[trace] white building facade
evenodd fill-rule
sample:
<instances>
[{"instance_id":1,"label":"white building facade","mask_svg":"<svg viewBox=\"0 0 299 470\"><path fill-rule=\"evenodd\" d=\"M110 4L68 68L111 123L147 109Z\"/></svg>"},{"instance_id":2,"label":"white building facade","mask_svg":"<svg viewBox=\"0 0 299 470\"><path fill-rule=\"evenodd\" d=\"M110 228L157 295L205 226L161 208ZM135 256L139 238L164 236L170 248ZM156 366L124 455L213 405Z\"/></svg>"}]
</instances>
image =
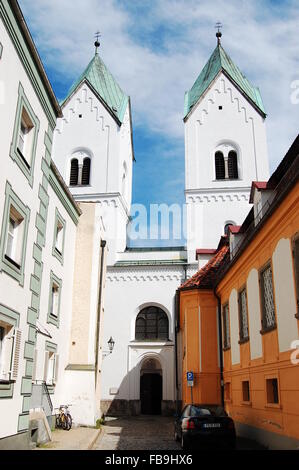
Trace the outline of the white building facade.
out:
<instances>
[{"instance_id":1,"label":"white building facade","mask_svg":"<svg viewBox=\"0 0 299 470\"><path fill-rule=\"evenodd\" d=\"M0 1L1 70L0 75L1 97L0 111L1 115L1 140L0 144L2 168L0 175L0 354L0 448L28 448L30 428L34 433L33 419L42 408L42 398L47 384L47 396L55 406L61 404L63 392L63 376L68 357L68 338L70 334L72 295L76 232L80 211L64 184L51 159L52 140L57 117L61 116L61 112L25 23L17 2ZM50 400L48 414L43 416L44 421L51 416ZM46 429L50 432L50 418Z\"/></svg>"}]
</instances>

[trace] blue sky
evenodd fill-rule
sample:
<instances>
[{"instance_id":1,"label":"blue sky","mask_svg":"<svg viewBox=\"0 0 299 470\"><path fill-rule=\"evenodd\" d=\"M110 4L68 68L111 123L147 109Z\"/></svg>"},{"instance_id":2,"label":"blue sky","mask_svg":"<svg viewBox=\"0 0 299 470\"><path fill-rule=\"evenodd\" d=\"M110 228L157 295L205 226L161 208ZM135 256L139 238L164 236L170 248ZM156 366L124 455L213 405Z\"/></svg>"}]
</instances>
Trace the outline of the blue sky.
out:
<instances>
[{"instance_id":1,"label":"blue sky","mask_svg":"<svg viewBox=\"0 0 299 470\"><path fill-rule=\"evenodd\" d=\"M220 20L223 24L223 46L250 81L260 88L267 113L268 146L271 172L275 169L298 133L299 105L291 102L291 84L299 78L299 55L298 38L299 8L297 0L254 0L250 2L242 0L143 0L51 0L20 0L20 4L56 94L61 99L89 62L94 52L93 41L94 32L100 30L102 35L100 55L125 92L131 96L133 117L135 154L137 162L134 167L133 202L148 205L152 202L159 203L184 203L184 139L183 114L184 92L191 87L216 45L214 24Z\"/></svg>"}]
</instances>

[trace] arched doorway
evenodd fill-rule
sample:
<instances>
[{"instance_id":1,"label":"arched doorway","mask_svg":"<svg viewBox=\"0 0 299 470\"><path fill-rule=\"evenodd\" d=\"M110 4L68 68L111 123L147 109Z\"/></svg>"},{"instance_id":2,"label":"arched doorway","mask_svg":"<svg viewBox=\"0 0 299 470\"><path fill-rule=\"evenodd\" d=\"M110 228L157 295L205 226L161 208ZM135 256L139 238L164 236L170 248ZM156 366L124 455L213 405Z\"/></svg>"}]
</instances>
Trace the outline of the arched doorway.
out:
<instances>
[{"instance_id":1,"label":"arched doorway","mask_svg":"<svg viewBox=\"0 0 299 470\"><path fill-rule=\"evenodd\" d=\"M159 361L153 358L149 358L144 361L140 373L140 392L141 410L141 414L152 415L161 415L162 389L162 370Z\"/></svg>"}]
</instances>

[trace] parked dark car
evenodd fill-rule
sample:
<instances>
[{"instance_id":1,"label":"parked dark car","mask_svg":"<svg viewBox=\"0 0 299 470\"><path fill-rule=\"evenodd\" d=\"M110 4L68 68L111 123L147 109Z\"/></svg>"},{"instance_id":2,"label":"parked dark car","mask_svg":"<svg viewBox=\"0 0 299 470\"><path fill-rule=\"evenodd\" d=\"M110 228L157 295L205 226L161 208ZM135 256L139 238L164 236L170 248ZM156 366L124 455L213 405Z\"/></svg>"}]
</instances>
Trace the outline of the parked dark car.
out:
<instances>
[{"instance_id":1,"label":"parked dark car","mask_svg":"<svg viewBox=\"0 0 299 470\"><path fill-rule=\"evenodd\" d=\"M236 441L236 436L234 422L220 405L189 405L185 406L180 416L176 416L174 436L176 440L181 442L182 450L193 447L198 448L217 447L235 449Z\"/></svg>"}]
</instances>

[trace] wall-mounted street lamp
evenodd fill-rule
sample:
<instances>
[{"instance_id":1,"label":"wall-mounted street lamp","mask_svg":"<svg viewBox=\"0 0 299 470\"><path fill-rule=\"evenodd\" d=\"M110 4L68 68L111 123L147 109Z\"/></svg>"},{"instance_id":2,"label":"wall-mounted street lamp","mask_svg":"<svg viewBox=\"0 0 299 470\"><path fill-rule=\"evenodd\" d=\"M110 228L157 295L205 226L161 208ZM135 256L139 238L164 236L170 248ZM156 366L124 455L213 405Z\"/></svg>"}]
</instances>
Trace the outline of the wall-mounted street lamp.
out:
<instances>
[{"instance_id":1,"label":"wall-mounted street lamp","mask_svg":"<svg viewBox=\"0 0 299 470\"><path fill-rule=\"evenodd\" d=\"M102 351L103 357L107 357L106 356L111 354L113 351L115 345L115 341L113 340L112 335L107 343L108 343L108 345L109 351L103 351L103 353Z\"/></svg>"}]
</instances>

